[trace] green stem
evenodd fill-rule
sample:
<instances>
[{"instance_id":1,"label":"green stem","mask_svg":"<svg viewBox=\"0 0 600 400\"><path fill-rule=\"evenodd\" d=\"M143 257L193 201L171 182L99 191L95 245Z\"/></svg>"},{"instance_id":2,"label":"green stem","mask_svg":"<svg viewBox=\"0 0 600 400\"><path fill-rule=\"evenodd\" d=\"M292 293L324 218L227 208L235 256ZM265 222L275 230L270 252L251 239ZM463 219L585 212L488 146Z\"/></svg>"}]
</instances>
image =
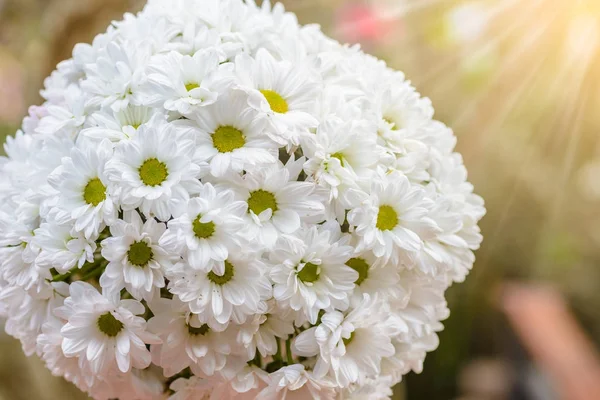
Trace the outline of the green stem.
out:
<instances>
[{"instance_id":1,"label":"green stem","mask_svg":"<svg viewBox=\"0 0 600 400\"><path fill-rule=\"evenodd\" d=\"M94 267L87 271L86 270L87 273L80 278L80 280L85 281L91 278L98 277L102 274L106 267L105 263L101 262L97 263L99 264L94 264ZM84 272L83 270L82 273Z\"/></svg>"},{"instance_id":2,"label":"green stem","mask_svg":"<svg viewBox=\"0 0 600 400\"><path fill-rule=\"evenodd\" d=\"M82 275L80 274L85 273L96 267L96 263L85 263L82 267L81 269L74 267L66 273L58 275L54 277L53 276L52 282L63 282L73 277L73 275L77 274Z\"/></svg>"},{"instance_id":3,"label":"green stem","mask_svg":"<svg viewBox=\"0 0 600 400\"><path fill-rule=\"evenodd\" d=\"M253 362L257 367L262 369L262 358L260 353L257 349L255 357L253 361Z\"/></svg>"},{"instance_id":4,"label":"green stem","mask_svg":"<svg viewBox=\"0 0 600 400\"><path fill-rule=\"evenodd\" d=\"M51 282L64 282L71 278L71 277L74 273L74 271L70 271L64 274L58 275L52 278Z\"/></svg>"},{"instance_id":5,"label":"green stem","mask_svg":"<svg viewBox=\"0 0 600 400\"><path fill-rule=\"evenodd\" d=\"M294 361L292 356L291 345L291 336L288 336L288 338L286 341L286 356L288 365L290 365L294 364Z\"/></svg>"},{"instance_id":6,"label":"green stem","mask_svg":"<svg viewBox=\"0 0 600 400\"><path fill-rule=\"evenodd\" d=\"M277 338L277 353L273 356L274 360L281 361L282 361L282 352L281 343L279 338Z\"/></svg>"}]
</instances>

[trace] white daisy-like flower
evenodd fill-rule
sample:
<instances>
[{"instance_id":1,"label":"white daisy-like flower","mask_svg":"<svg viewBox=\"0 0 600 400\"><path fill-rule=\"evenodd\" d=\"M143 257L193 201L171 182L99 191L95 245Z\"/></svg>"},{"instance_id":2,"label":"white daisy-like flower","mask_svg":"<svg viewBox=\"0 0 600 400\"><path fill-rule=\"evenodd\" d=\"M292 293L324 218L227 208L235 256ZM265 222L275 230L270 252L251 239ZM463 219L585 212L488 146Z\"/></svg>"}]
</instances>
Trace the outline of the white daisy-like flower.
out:
<instances>
[{"instance_id":1,"label":"white daisy-like flower","mask_svg":"<svg viewBox=\"0 0 600 400\"><path fill-rule=\"evenodd\" d=\"M98 376L105 375L115 367L123 373L128 372L132 367L145 369L151 362L150 352L146 349L146 344L160 344L160 339L146 330L146 323L144 319L137 316L145 312L144 306L139 302L132 300L119 300L118 294L108 297L101 294L90 284L83 282L74 282L69 287L70 295L64 302L64 306L58 308L54 311L58 317L67 322L60 331L64 338L62 345L63 352L68 357L78 357L81 368L89 368L90 372Z\"/></svg>"},{"instance_id":2,"label":"white daisy-like flower","mask_svg":"<svg viewBox=\"0 0 600 400\"><path fill-rule=\"evenodd\" d=\"M20 287L16 286L11 286L0 291L0 303L8 303L9 307L9 314L5 326L6 333L20 340L24 351L27 356L34 354L39 354L36 341L38 336L41 332L43 324L50 319L55 318L53 314L54 310L63 304L63 301L68 294L68 285L62 282L58 282L52 283L44 282L35 290L30 290L26 291Z\"/></svg>"},{"instance_id":3,"label":"white daisy-like flower","mask_svg":"<svg viewBox=\"0 0 600 400\"><path fill-rule=\"evenodd\" d=\"M90 63L85 66L86 79L82 80L81 87L92 96L87 105L109 107L116 111L125 108L130 104L139 105L139 90L144 78L144 68L151 55L151 48L148 42L136 43L124 41L120 43L111 40L99 52L95 63Z\"/></svg>"},{"instance_id":4,"label":"white daisy-like flower","mask_svg":"<svg viewBox=\"0 0 600 400\"><path fill-rule=\"evenodd\" d=\"M386 77L395 84L391 85L387 82L379 87L375 94L376 101L374 105L375 117L378 121L378 132L380 143L398 152L402 152L405 144L418 139L427 134L426 129L429 125L434 112L429 99L421 98L410 84L394 74L385 73Z\"/></svg>"},{"instance_id":5,"label":"white daisy-like flower","mask_svg":"<svg viewBox=\"0 0 600 400\"><path fill-rule=\"evenodd\" d=\"M166 225L151 218L144 222L136 210L124 212L124 220L119 220L110 227L111 236L101 242L102 250L102 256L109 261L104 272L100 278L100 284L105 291L118 293L124 288L137 300L150 300L159 289L165 287L164 276L164 271L171 266L174 257L159 245L159 240L166 230Z\"/></svg>"},{"instance_id":6,"label":"white daisy-like flower","mask_svg":"<svg viewBox=\"0 0 600 400\"><path fill-rule=\"evenodd\" d=\"M30 106L28 110L28 115L24 118L23 123L23 128L22 126L23 131L27 134L34 134L36 129L39 125L41 119L49 115L47 107L43 106Z\"/></svg>"},{"instance_id":7,"label":"white daisy-like flower","mask_svg":"<svg viewBox=\"0 0 600 400\"><path fill-rule=\"evenodd\" d=\"M78 87L74 85L70 85L64 93L64 104L53 104L48 106L45 111L45 116L40 119L39 123L35 129L36 133L48 135L58 134L70 137L75 137L79 132L83 126L86 120L86 100L84 92Z\"/></svg>"},{"instance_id":8,"label":"white daisy-like flower","mask_svg":"<svg viewBox=\"0 0 600 400\"><path fill-rule=\"evenodd\" d=\"M159 368L154 367L150 367L145 369L132 368L130 372L126 373L115 371L101 380L96 381L93 386L89 388L88 392L91 397L100 399L129 398L144 400L165 399L165 386L163 381L164 377Z\"/></svg>"},{"instance_id":9,"label":"white daisy-like flower","mask_svg":"<svg viewBox=\"0 0 600 400\"><path fill-rule=\"evenodd\" d=\"M280 234L290 234L296 232L301 226L303 222L322 221L324 217L324 207L320 195L316 193L314 185L308 182L296 182L304 158L296 161L292 159L284 166L279 163L250 171L242 177L234 177L232 183L239 199L243 199L248 204L248 212L245 219L245 226L249 236L268 248L272 248Z\"/></svg>"},{"instance_id":10,"label":"white daisy-like flower","mask_svg":"<svg viewBox=\"0 0 600 400\"><path fill-rule=\"evenodd\" d=\"M20 258L15 258L8 262L6 261L2 263L3 270L1 277L3 279L12 286L13 286L27 290L39 291L46 281L53 279L48 269L39 267L35 262L27 262ZM0 255L5 252L0 251Z\"/></svg>"},{"instance_id":11,"label":"white daisy-like flower","mask_svg":"<svg viewBox=\"0 0 600 400\"><path fill-rule=\"evenodd\" d=\"M148 68L148 83L144 86L141 96L144 104L163 107L167 110L176 112L187 117L192 117L203 107L215 102L222 91L233 83L233 64L220 64L218 52L207 50L197 51L193 56L185 55L175 52L171 52L156 59Z\"/></svg>"},{"instance_id":12,"label":"white daisy-like flower","mask_svg":"<svg viewBox=\"0 0 600 400\"><path fill-rule=\"evenodd\" d=\"M286 313L281 310L277 309L277 304L274 300L270 300L267 304L268 308L266 314L258 314L238 329L237 340L248 353L248 359L255 359L257 349L261 356L265 357L276 354L278 346L277 339L286 339L295 332L291 313Z\"/></svg>"},{"instance_id":13,"label":"white daisy-like flower","mask_svg":"<svg viewBox=\"0 0 600 400\"><path fill-rule=\"evenodd\" d=\"M309 398L323 400L332 400L336 398L336 393L331 382L327 380L315 378L312 372L307 371L304 365L300 364L294 364L282 368L270 374L267 379L268 386L264 389L256 396L256 400L276 400L280 399L295 400L305 399Z\"/></svg>"},{"instance_id":14,"label":"white daisy-like flower","mask_svg":"<svg viewBox=\"0 0 600 400\"><path fill-rule=\"evenodd\" d=\"M193 376L189 378L179 378L172 382L169 388L174 394L167 400L183 400L206 399L210 399L215 385L215 381L197 376Z\"/></svg>"},{"instance_id":15,"label":"white daisy-like flower","mask_svg":"<svg viewBox=\"0 0 600 400\"><path fill-rule=\"evenodd\" d=\"M358 273L358 277L355 282L355 288L352 295L352 301L355 306L362 301L365 293L372 297L377 296L385 298L389 296L395 299L406 299L410 293L401 285L400 276L398 272L399 266L391 263L382 263L370 250L365 252L356 254L346 262L346 265L352 268Z\"/></svg>"},{"instance_id":16,"label":"white daisy-like flower","mask_svg":"<svg viewBox=\"0 0 600 400\"><path fill-rule=\"evenodd\" d=\"M155 109L147 107L130 105L117 111L109 110L100 111L91 115L88 120L87 125L80 133L84 136L99 140L108 139L113 142L118 142L122 140L129 140L136 136L139 128L143 125L148 123L154 118L158 118L158 122L166 117Z\"/></svg>"},{"instance_id":17,"label":"white daisy-like flower","mask_svg":"<svg viewBox=\"0 0 600 400\"><path fill-rule=\"evenodd\" d=\"M237 248L242 240L241 231L243 227L243 217L247 207L246 203L234 200L234 193L230 190L217 190L208 182L200 190L198 196L189 200L186 207L182 207L175 211L173 220L168 222L168 229L161 239L160 244L174 253L180 254L194 269L208 272L211 268L210 260L223 262L229 256L231 248ZM216 265L223 267L223 263ZM222 274L223 270L217 271Z\"/></svg>"},{"instance_id":18,"label":"white daisy-like flower","mask_svg":"<svg viewBox=\"0 0 600 400\"><path fill-rule=\"evenodd\" d=\"M220 61L224 61L228 58L227 55L236 53L239 49L239 46L228 46L221 42L218 31L196 20L189 21L178 23L175 28L178 32L176 36L165 45L165 49L169 51L174 51L183 55L194 55L201 50L209 48L215 49Z\"/></svg>"},{"instance_id":19,"label":"white daisy-like flower","mask_svg":"<svg viewBox=\"0 0 600 400\"><path fill-rule=\"evenodd\" d=\"M227 260L213 261L214 267L207 272L196 270L182 263L178 264L167 272L167 276L170 280L169 287L170 292L178 296L180 300L188 304L191 311L199 317L200 321L217 330L224 330L231 320L237 324L245 323L249 316L266 313L267 309L265 301L271 297L272 291L271 283L265 273L267 268L260 259L260 255L235 251L229 254Z\"/></svg>"},{"instance_id":20,"label":"white daisy-like flower","mask_svg":"<svg viewBox=\"0 0 600 400\"><path fill-rule=\"evenodd\" d=\"M385 310L380 303L366 295L362 303L346 315L336 310L324 314L319 325L303 332L295 339L294 350L297 354L308 357L317 355L318 359L314 369L315 376L320 377L330 374L340 388L347 387L352 383L356 383L367 377L377 377L380 372L382 358L394 355L395 349L391 342L391 337L386 333L385 319Z\"/></svg>"},{"instance_id":21,"label":"white daisy-like flower","mask_svg":"<svg viewBox=\"0 0 600 400\"><path fill-rule=\"evenodd\" d=\"M317 182L331 187L333 197L338 197L338 187L356 187L360 181L369 179L373 171L371 167L381 159L381 152L378 148L373 128L367 120L351 121L345 121L341 119L331 117L319 125L315 136L302 141L303 154L309 159L304 166L305 172Z\"/></svg>"},{"instance_id":22,"label":"white daisy-like flower","mask_svg":"<svg viewBox=\"0 0 600 400\"><path fill-rule=\"evenodd\" d=\"M48 369L51 371L54 376L62 376L68 381L74 383L81 391L88 391L96 381L96 377L90 373L86 373L81 369L77 358L65 356L62 349L63 338L61 331L64 324L58 318L53 318L44 323L42 327L42 333L38 336L37 341L38 353Z\"/></svg>"},{"instance_id":23,"label":"white daisy-like flower","mask_svg":"<svg viewBox=\"0 0 600 400\"><path fill-rule=\"evenodd\" d=\"M326 224L320 229L313 227L299 231L297 235L299 241L291 242L283 240L278 243L276 250L270 254L269 260L272 266L270 276L274 284L274 295L275 299L286 304L294 310L302 310L312 324L316 323L319 310L329 310L334 307L345 309L348 305L349 297L359 276L357 272L345 264L351 257L353 248L348 245L350 237L346 235L342 236L339 230L339 225L335 228L334 224Z\"/></svg>"},{"instance_id":24,"label":"white daisy-like flower","mask_svg":"<svg viewBox=\"0 0 600 400\"><path fill-rule=\"evenodd\" d=\"M373 182L369 199L365 200L360 206L351 210L348 214L348 220L359 240L357 251L372 249L375 256L383 258L383 262L389 261L395 264L401 264L410 265L414 264L416 255L423 247L423 239L434 236L438 228L434 221L427 216L433 203L426 195L424 190L418 186L411 185L406 177L398 173L393 173Z\"/></svg>"},{"instance_id":25,"label":"white daisy-like flower","mask_svg":"<svg viewBox=\"0 0 600 400\"><path fill-rule=\"evenodd\" d=\"M163 298L154 300L149 304L154 315L148 322L149 330L159 336L163 343L151 347L153 362L163 368L166 376L172 376L189 367L193 373L202 376L212 376L215 372L223 370L232 351L232 341L227 333L212 330L208 325L200 323L196 316L191 314L187 305L176 298L170 299Z\"/></svg>"},{"instance_id":26,"label":"white daisy-like flower","mask_svg":"<svg viewBox=\"0 0 600 400\"><path fill-rule=\"evenodd\" d=\"M361 385L355 384L351 385L346 389L342 391L339 398L342 400L389 400L393 395L392 387L396 385L400 381L394 381L388 374L376 379L366 379Z\"/></svg>"},{"instance_id":27,"label":"white daisy-like flower","mask_svg":"<svg viewBox=\"0 0 600 400\"><path fill-rule=\"evenodd\" d=\"M197 143L196 158L209 163L212 175L219 177L229 171L240 172L245 169L251 169L262 164L274 163L278 154L277 149L279 145L264 135L264 120L261 119L256 111L248 106L248 96L244 91L236 90L222 96L213 104L206 107L202 113L198 113L196 119L200 129L197 135Z\"/></svg>"},{"instance_id":28,"label":"white daisy-like flower","mask_svg":"<svg viewBox=\"0 0 600 400\"><path fill-rule=\"evenodd\" d=\"M57 271L62 274L66 273L74 267L80 268L87 262L92 262L94 259L94 253L97 247L95 241L89 240L84 237L82 233L73 234L72 225L68 224L61 225L50 222L41 224L40 228L36 229L34 239L33 239L40 248L40 252L36 259L37 265L44 268L53 268Z\"/></svg>"},{"instance_id":29,"label":"white daisy-like flower","mask_svg":"<svg viewBox=\"0 0 600 400\"><path fill-rule=\"evenodd\" d=\"M124 210L139 208L147 218L155 217L163 221L168 221L177 210L184 207L191 194L197 193L200 187L199 176L201 172L200 167L192 162L194 147L193 138L186 132L180 132L173 124L164 123L157 126L142 126L136 136L132 140L119 143L116 147L114 156L106 166L108 176L112 183L119 188L119 195L121 204Z\"/></svg>"},{"instance_id":30,"label":"white daisy-like flower","mask_svg":"<svg viewBox=\"0 0 600 400\"><path fill-rule=\"evenodd\" d=\"M230 400L251 400L256 399L257 394L265 387L264 381L267 377L267 373L260 369L254 366L245 366L242 370L237 373L231 378L224 376L213 376L205 378L194 376L188 379L184 378L180 378L174 381L169 387L174 393L168 400L189 400L209 398L209 399Z\"/></svg>"},{"instance_id":31,"label":"white daisy-like flower","mask_svg":"<svg viewBox=\"0 0 600 400\"><path fill-rule=\"evenodd\" d=\"M259 49L254 59L244 54L235 58L235 71L240 88L249 93L248 104L267 118L271 126L267 132L273 140L282 145L299 144L299 138L310 129L318 126L318 121L314 116L315 99L319 97L320 83L318 78L308 72L311 68L306 68L301 65L294 65L288 61L277 61L266 49Z\"/></svg>"},{"instance_id":32,"label":"white daisy-like flower","mask_svg":"<svg viewBox=\"0 0 600 400\"><path fill-rule=\"evenodd\" d=\"M38 288L43 284L44 280L50 277L49 271L43 268L39 268L35 262L40 250L34 239L34 231L37 225L36 221L16 220L12 216L0 211L0 264L2 267L0 271L0 278L12 285L28 290Z\"/></svg>"},{"instance_id":33,"label":"white daisy-like flower","mask_svg":"<svg viewBox=\"0 0 600 400\"><path fill-rule=\"evenodd\" d=\"M95 238L106 225L114 222L117 217L117 209L109 189L109 182L106 169L106 165L113 155L112 146L109 141L104 141L99 144L94 145L84 142L72 149L70 158L64 158L60 167L55 170L49 178L49 182L60 194L57 202L58 206L52 213L58 223L65 223L73 219L75 232L83 232L86 239Z\"/></svg>"}]
</instances>

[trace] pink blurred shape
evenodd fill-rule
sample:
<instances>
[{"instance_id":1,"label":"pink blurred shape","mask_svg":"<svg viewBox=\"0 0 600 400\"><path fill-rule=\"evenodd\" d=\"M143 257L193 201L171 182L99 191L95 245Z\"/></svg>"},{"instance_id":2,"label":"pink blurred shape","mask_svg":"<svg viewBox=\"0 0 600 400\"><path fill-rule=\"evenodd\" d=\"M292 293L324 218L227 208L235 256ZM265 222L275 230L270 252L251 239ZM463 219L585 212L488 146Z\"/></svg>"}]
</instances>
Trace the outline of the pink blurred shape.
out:
<instances>
[{"instance_id":1,"label":"pink blurred shape","mask_svg":"<svg viewBox=\"0 0 600 400\"><path fill-rule=\"evenodd\" d=\"M350 3L342 6L337 13L336 18L336 30L341 40L352 43L374 43L384 40L396 28L395 21L389 19L384 16L383 10L379 10L376 6L364 3Z\"/></svg>"},{"instance_id":2,"label":"pink blurred shape","mask_svg":"<svg viewBox=\"0 0 600 400\"><path fill-rule=\"evenodd\" d=\"M524 346L539 366L551 379L562 400L600 400L600 361L594 347L569 310L561 294L552 288L522 284L506 284L502 289L500 305Z\"/></svg>"}]
</instances>

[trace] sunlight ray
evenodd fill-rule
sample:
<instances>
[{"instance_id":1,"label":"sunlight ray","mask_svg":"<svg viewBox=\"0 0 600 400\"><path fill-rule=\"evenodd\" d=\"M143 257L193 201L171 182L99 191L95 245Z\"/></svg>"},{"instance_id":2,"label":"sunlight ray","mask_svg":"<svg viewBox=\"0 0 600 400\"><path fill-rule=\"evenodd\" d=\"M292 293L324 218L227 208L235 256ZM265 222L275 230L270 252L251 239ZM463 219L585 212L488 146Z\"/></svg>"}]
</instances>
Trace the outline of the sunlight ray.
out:
<instances>
[{"instance_id":1,"label":"sunlight ray","mask_svg":"<svg viewBox=\"0 0 600 400\"><path fill-rule=\"evenodd\" d=\"M542 1L543 0L536 0L530 4L527 12L522 12L520 16L508 27L500 34L490 38L483 42L474 50L469 54L474 55L481 55L489 52L500 43L508 39L520 26L529 22L531 15ZM415 79L416 85L423 85L457 62L464 55L459 52L448 58L438 65L430 69L416 80Z\"/></svg>"},{"instance_id":2,"label":"sunlight ray","mask_svg":"<svg viewBox=\"0 0 600 400\"><path fill-rule=\"evenodd\" d=\"M487 95L489 95L489 90L497 85L508 71L517 64L521 56L535 46L537 42L546 31L551 24L552 20L550 20L545 24L537 28L535 32L530 33L528 37L507 56L500 66L498 72L485 85L485 89L480 91L478 95L473 97L468 106L455 118L448 124L456 130L469 119L477 109L480 102ZM546 54L536 63L534 68L531 68L527 76L519 86L519 88L528 84L533 77L543 66L549 54Z\"/></svg>"}]
</instances>

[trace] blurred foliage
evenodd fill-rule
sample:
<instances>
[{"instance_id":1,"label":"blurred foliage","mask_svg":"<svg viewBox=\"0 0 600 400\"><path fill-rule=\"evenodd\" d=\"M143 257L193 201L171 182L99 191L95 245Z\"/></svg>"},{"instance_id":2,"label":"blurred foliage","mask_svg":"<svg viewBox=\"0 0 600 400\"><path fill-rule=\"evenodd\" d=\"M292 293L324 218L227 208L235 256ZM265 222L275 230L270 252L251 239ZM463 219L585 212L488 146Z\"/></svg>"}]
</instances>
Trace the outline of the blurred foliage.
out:
<instances>
[{"instance_id":1,"label":"blurred foliage","mask_svg":"<svg viewBox=\"0 0 600 400\"><path fill-rule=\"evenodd\" d=\"M437 118L454 128L459 140L458 149L462 154L477 192L486 199L488 214L481 224L485 239L472 274L465 283L452 287L447 296L453 314L446 322L439 349L427 357L423 374L409 376L405 381L409 399L450 399L460 395L457 381L461 371L471 360L482 357L511 357L509 328L495 307L500 283L508 279L551 283L565 293L579 319L596 342L600 344L600 251L600 199L583 195L590 185L600 186L599 178L581 179L581 169L600 157L600 106L599 69L600 5L596 0L534 0L530 1L500 0L284 0L287 9L296 12L301 23L321 23L325 32L342 40L359 40L366 50L406 73L422 94L431 98L436 108ZM25 111L25 104L39 103L38 89L58 61L68 57L75 42L90 41L96 33L103 31L111 19L119 18L124 11L139 8L142 0L0 0L0 105L3 96L22 101L21 114L5 117L0 112L0 135L14 132ZM31 374L14 341L3 338L0 399L57 399L57 384L43 385L47 372L37 369ZM2 92L2 80L19 81L20 94ZM3 66L15 61L20 67L13 77L3 77ZM15 377L20 384L3 385ZM76 398L72 391L60 397Z\"/></svg>"}]
</instances>

